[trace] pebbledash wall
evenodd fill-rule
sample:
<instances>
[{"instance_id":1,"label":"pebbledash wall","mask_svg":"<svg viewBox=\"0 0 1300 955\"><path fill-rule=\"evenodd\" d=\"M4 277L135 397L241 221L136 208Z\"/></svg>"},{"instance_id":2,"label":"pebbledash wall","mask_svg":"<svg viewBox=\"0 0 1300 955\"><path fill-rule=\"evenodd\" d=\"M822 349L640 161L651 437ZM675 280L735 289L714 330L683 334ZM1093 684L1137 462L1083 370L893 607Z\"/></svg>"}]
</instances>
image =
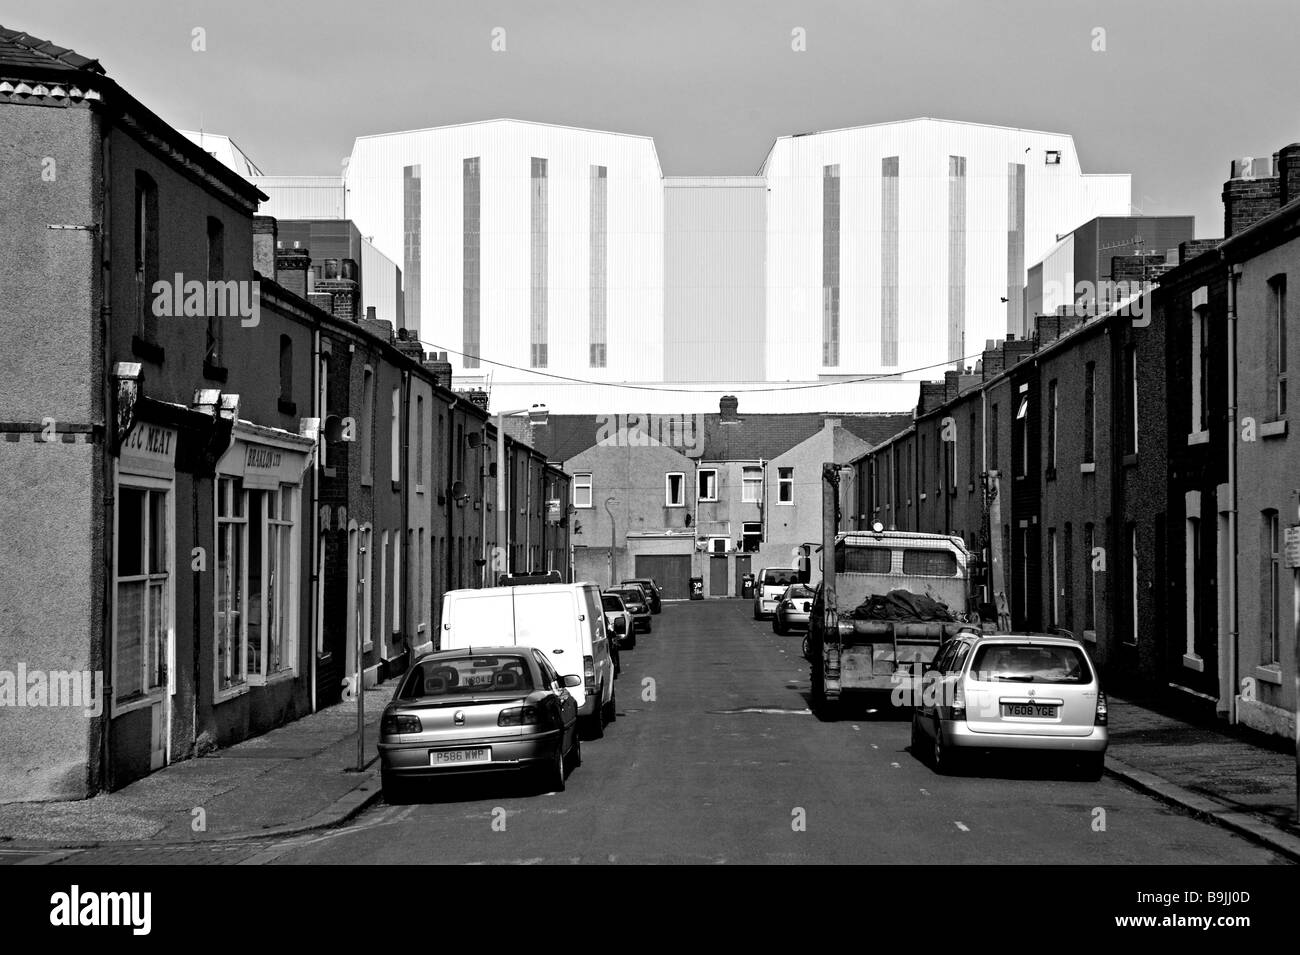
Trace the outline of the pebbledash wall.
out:
<instances>
[{"instance_id":1,"label":"pebbledash wall","mask_svg":"<svg viewBox=\"0 0 1300 955\"><path fill-rule=\"evenodd\" d=\"M450 390L450 370L381 323L356 316L359 290L346 284L304 297L307 249L277 255L274 220L254 217L261 194L116 86L93 60L0 28L0 119L16 154L0 175L0 200L12 211L17 244L40 254L7 256L0 279L5 373L0 379L0 507L13 537L0 562L0 801L75 798L123 785L160 766L253 736L340 698L344 687L401 673L413 653L436 645L436 614L444 590L483 582L483 523L496 486L464 445L466 432L481 429L494 440L485 409ZM198 297L191 315L155 315L155 282L166 292L180 281L226 280L245 296L248 311L225 315ZM514 531L541 530L541 493L568 496L566 477L513 436L507 454L532 462L540 493L511 499L522 511ZM103 701L62 698L72 672L102 679ZM552 555L568 547L556 516ZM464 481L452 495L452 468Z\"/></svg>"}]
</instances>

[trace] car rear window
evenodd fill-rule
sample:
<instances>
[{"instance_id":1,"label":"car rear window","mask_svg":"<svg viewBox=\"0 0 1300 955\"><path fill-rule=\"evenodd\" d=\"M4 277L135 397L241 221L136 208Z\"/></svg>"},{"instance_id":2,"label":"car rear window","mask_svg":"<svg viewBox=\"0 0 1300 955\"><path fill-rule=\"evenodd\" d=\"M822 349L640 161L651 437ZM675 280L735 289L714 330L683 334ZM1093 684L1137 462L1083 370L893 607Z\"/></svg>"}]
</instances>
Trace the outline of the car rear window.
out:
<instances>
[{"instance_id":1,"label":"car rear window","mask_svg":"<svg viewBox=\"0 0 1300 955\"><path fill-rule=\"evenodd\" d=\"M624 605L622 599L616 595L604 595L602 598L603 609L607 611L615 612L624 610Z\"/></svg>"},{"instance_id":2,"label":"car rear window","mask_svg":"<svg viewBox=\"0 0 1300 955\"><path fill-rule=\"evenodd\" d=\"M626 604L639 604L643 602L643 594L638 590L620 589L612 592L621 597Z\"/></svg>"},{"instance_id":3,"label":"car rear window","mask_svg":"<svg viewBox=\"0 0 1300 955\"><path fill-rule=\"evenodd\" d=\"M888 547L846 547L840 544L836 549L836 572L888 574L892 571L892 549Z\"/></svg>"},{"instance_id":4,"label":"car rear window","mask_svg":"<svg viewBox=\"0 0 1300 955\"><path fill-rule=\"evenodd\" d=\"M478 694L531 692L534 687L530 668L523 658L512 655L467 656L426 661L412 668L398 694L398 698L406 700L471 693Z\"/></svg>"},{"instance_id":5,"label":"car rear window","mask_svg":"<svg viewBox=\"0 0 1300 955\"><path fill-rule=\"evenodd\" d=\"M958 570L956 555L947 550L910 549L904 549L902 568L904 574L920 576L952 577L957 575Z\"/></svg>"},{"instance_id":6,"label":"car rear window","mask_svg":"<svg viewBox=\"0 0 1300 955\"><path fill-rule=\"evenodd\" d=\"M785 594L785 599L797 599L804 600L813 598L814 594L812 589L804 585L797 585L789 588Z\"/></svg>"},{"instance_id":7,"label":"car rear window","mask_svg":"<svg viewBox=\"0 0 1300 955\"><path fill-rule=\"evenodd\" d=\"M971 677L984 682L1005 682L1027 684L1086 684L1092 682L1092 673L1086 657L1081 649L1066 645L1043 645L1000 643L990 643L979 647L970 668Z\"/></svg>"},{"instance_id":8,"label":"car rear window","mask_svg":"<svg viewBox=\"0 0 1300 955\"><path fill-rule=\"evenodd\" d=\"M763 582L763 586L787 586L796 581L797 572L793 569L777 569L775 570L768 570L764 573Z\"/></svg>"}]
</instances>

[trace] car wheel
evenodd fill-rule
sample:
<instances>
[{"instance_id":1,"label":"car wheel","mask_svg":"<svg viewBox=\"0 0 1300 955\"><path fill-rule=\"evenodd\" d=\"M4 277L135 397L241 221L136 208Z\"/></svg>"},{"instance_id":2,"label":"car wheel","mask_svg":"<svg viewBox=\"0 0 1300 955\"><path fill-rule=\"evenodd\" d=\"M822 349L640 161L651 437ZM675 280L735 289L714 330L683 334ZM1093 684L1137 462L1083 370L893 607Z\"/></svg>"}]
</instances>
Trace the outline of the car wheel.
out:
<instances>
[{"instance_id":1,"label":"car wheel","mask_svg":"<svg viewBox=\"0 0 1300 955\"><path fill-rule=\"evenodd\" d=\"M922 742L922 735L919 724L919 716L914 713L911 721L910 742L910 750L915 757L919 759L923 757L924 752Z\"/></svg>"},{"instance_id":2,"label":"car wheel","mask_svg":"<svg viewBox=\"0 0 1300 955\"><path fill-rule=\"evenodd\" d=\"M648 634L652 632L652 622L647 619L645 626L645 632Z\"/></svg>"},{"instance_id":3,"label":"car wheel","mask_svg":"<svg viewBox=\"0 0 1300 955\"><path fill-rule=\"evenodd\" d=\"M629 638L627 645L627 649L636 649L636 639L635 634Z\"/></svg>"},{"instance_id":4,"label":"car wheel","mask_svg":"<svg viewBox=\"0 0 1300 955\"><path fill-rule=\"evenodd\" d=\"M566 787L566 764L561 741L553 757L546 762L539 773L539 788L541 793L564 792Z\"/></svg>"},{"instance_id":5,"label":"car wheel","mask_svg":"<svg viewBox=\"0 0 1300 955\"><path fill-rule=\"evenodd\" d=\"M585 718L586 736L587 740L597 740L603 738L604 733L603 706L598 702L595 710L590 716Z\"/></svg>"},{"instance_id":6,"label":"car wheel","mask_svg":"<svg viewBox=\"0 0 1300 955\"><path fill-rule=\"evenodd\" d=\"M764 618L757 604L755 604L753 612L753 620L760 620Z\"/></svg>"},{"instance_id":7,"label":"car wheel","mask_svg":"<svg viewBox=\"0 0 1300 955\"><path fill-rule=\"evenodd\" d=\"M783 636L788 635L789 631L788 628L780 623L779 618L774 616L773 619L773 631L778 635Z\"/></svg>"},{"instance_id":8,"label":"car wheel","mask_svg":"<svg viewBox=\"0 0 1300 955\"><path fill-rule=\"evenodd\" d=\"M569 771L570 772L582 765L581 740L579 736L575 731L573 743L568 755Z\"/></svg>"},{"instance_id":9,"label":"car wheel","mask_svg":"<svg viewBox=\"0 0 1300 955\"><path fill-rule=\"evenodd\" d=\"M936 772L943 775L953 775L958 772L959 755L954 752L953 748L944 742L941 726L937 726L931 750L931 761Z\"/></svg>"},{"instance_id":10,"label":"car wheel","mask_svg":"<svg viewBox=\"0 0 1300 955\"><path fill-rule=\"evenodd\" d=\"M411 788L410 781L399 779L387 771L381 771L381 788L384 801L389 805L402 805L408 803L411 798Z\"/></svg>"},{"instance_id":11,"label":"car wheel","mask_svg":"<svg viewBox=\"0 0 1300 955\"><path fill-rule=\"evenodd\" d=\"M603 718L606 723L612 723L616 721L616 690L611 696L610 701L602 706L603 712Z\"/></svg>"},{"instance_id":12,"label":"car wheel","mask_svg":"<svg viewBox=\"0 0 1300 955\"><path fill-rule=\"evenodd\" d=\"M810 659L810 647L809 636L805 635L802 644L802 654L805 659Z\"/></svg>"}]
</instances>

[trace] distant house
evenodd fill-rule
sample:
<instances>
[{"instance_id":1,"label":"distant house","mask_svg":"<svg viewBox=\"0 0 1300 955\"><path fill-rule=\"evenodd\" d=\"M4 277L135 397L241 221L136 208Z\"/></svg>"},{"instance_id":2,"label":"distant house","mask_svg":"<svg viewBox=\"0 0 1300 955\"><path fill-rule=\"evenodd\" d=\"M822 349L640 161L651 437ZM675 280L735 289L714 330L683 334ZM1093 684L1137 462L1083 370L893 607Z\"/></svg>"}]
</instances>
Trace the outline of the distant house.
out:
<instances>
[{"instance_id":1,"label":"distant house","mask_svg":"<svg viewBox=\"0 0 1300 955\"><path fill-rule=\"evenodd\" d=\"M717 413L693 415L554 416L537 445L572 477L572 535L575 579L591 579L603 585L632 576L653 576L671 599L688 597L690 577L703 577L705 596L739 596L744 576L768 566L792 566L801 554L812 558L814 577L821 525L820 468L825 461L849 462L911 421L911 414L740 414L736 397L723 397Z\"/></svg>"}]
</instances>

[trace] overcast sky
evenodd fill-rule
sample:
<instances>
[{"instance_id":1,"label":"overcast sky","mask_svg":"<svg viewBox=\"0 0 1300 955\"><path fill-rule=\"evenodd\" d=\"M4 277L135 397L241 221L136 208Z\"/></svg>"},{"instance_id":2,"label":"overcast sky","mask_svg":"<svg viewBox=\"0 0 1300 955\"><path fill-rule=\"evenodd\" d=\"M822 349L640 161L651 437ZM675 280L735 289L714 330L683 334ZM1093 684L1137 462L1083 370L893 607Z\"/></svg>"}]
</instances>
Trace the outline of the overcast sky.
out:
<instances>
[{"instance_id":1,"label":"overcast sky","mask_svg":"<svg viewBox=\"0 0 1300 955\"><path fill-rule=\"evenodd\" d=\"M778 135L925 116L1072 133L1085 173L1132 172L1134 212L1196 215L1198 237L1222 234L1221 187L1233 156L1269 154L1300 136L1294 102L1300 76L1300 4L1293 0L659 0L634 4L612 0L403 0L399 2L130 0L46 0L34 7L11 6L0 21L100 60L113 78L175 126L229 134L269 174L336 174L358 135L505 116L653 136L665 175L753 174ZM806 52L791 50L794 28L806 30ZM504 30L505 53L491 50L495 29ZM194 29L203 29L206 51L194 51Z\"/></svg>"}]
</instances>

